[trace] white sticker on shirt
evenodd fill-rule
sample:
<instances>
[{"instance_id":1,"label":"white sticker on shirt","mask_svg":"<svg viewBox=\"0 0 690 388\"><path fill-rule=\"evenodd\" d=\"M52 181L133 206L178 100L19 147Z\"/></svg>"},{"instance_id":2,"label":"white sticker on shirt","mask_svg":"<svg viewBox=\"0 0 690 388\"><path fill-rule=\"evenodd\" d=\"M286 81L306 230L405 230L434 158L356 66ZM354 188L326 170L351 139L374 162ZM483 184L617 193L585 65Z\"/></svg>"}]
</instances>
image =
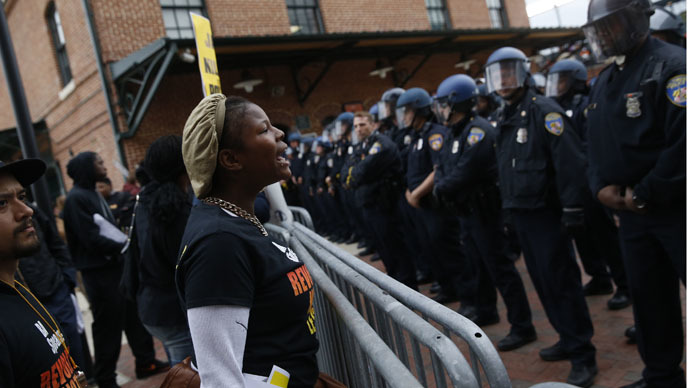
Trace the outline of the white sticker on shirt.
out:
<instances>
[{"instance_id":1,"label":"white sticker on shirt","mask_svg":"<svg viewBox=\"0 0 690 388\"><path fill-rule=\"evenodd\" d=\"M288 259L294 262L299 262L299 260L297 256L290 248L286 247L280 245L275 242L271 242L282 252L285 253Z\"/></svg>"}]
</instances>

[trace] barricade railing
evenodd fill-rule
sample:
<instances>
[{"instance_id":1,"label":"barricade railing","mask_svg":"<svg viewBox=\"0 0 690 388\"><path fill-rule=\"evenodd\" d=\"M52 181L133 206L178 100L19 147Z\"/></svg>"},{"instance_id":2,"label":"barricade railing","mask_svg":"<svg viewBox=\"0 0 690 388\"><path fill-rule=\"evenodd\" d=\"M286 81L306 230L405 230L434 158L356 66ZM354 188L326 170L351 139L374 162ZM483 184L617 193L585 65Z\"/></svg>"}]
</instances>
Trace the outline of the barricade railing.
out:
<instances>
[{"instance_id":1,"label":"barricade railing","mask_svg":"<svg viewBox=\"0 0 690 388\"><path fill-rule=\"evenodd\" d=\"M422 388L421 384L369 324L350 303L301 243L295 238L291 239L288 230L272 224L264 224L271 237L278 242L289 244L307 267L313 280L319 286L314 288L315 292L313 304L316 312L317 328L316 334L320 344L317 359L320 371L327 373L352 388L363 387L401 387Z\"/></svg>"},{"instance_id":2,"label":"barricade railing","mask_svg":"<svg viewBox=\"0 0 690 388\"><path fill-rule=\"evenodd\" d=\"M288 208L291 212L293 216L294 220L300 223L310 229L315 230L313 222L309 212L305 208L301 207L293 206L288 206Z\"/></svg>"},{"instance_id":3,"label":"barricade railing","mask_svg":"<svg viewBox=\"0 0 690 388\"><path fill-rule=\"evenodd\" d=\"M453 341L421 316L417 314L401 303L380 287L361 275L327 250L321 243L301 233L305 226L294 224L292 235L284 228L268 224L267 229L273 238L283 243L290 235L290 245L297 251L297 245L304 246L330 279L335 283L351 306L354 305L359 313L363 316L408 370L413 371L423 386L445 387L449 385L455 387L480 387L480 382L472 368ZM356 353L350 352L343 353L327 351L330 361L323 364L339 366L330 372L339 379L347 380L358 375L358 370L352 370L351 366L358 364ZM333 335L332 327L337 327L337 322L333 322L324 311L317 311L317 322L321 314L325 320L320 323L326 337L320 342L330 350L342 342L337 335ZM387 382L391 387L406 386L395 383ZM432 305L437 303L428 300Z\"/></svg>"},{"instance_id":4,"label":"barricade railing","mask_svg":"<svg viewBox=\"0 0 690 388\"><path fill-rule=\"evenodd\" d=\"M459 338L468 345L470 363L474 381L471 385L466 381L457 386L481 386L484 377L490 387L511 387L510 379L501 359L487 335L471 321L452 310L411 289L329 242L311 230L298 223L293 223L292 234L310 250L314 258L327 265L325 271L361 314L366 306L361 292L353 292L352 279L360 279L359 274L378 288L386 292L410 310L420 314L422 318L440 326L445 338L453 339L453 335ZM443 372L438 361L432 356L431 361L437 388L444 386L445 380L439 377ZM342 274L346 271L332 271L331 262L336 262L352 269L353 273L347 273L345 278ZM427 387L425 372L417 367L417 377ZM378 332L388 344L393 345L389 334ZM399 349L398 354L404 362L404 349ZM462 355L462 362L467 363ZM451 378L453 385L457 383ZM416 351L412 354L417 358Z\"/></svg>"}]
</instances>

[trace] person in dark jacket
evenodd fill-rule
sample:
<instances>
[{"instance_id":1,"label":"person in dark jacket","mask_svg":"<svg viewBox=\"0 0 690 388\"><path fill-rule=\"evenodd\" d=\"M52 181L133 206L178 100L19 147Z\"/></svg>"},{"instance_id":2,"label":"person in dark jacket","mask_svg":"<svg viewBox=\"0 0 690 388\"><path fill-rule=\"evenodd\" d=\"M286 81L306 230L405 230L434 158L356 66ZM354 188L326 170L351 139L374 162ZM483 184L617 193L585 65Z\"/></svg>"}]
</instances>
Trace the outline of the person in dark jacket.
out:
<instances>
[{"instance_id":1,"label":"person in dark jacket","mask_svg":"<svg viewBox=\"0 0 690 388\"><path fill-rule=\"evenodd\" d=\"M94 320L92 325L95 357L94 371L99 387L117 387L115 370L121 347L121 335L123 328L136 359L136 374L139 379L166 369L167 364L156 360L151 337L139 320L134 304L127 302L117 289L122 275L122 264L118 258L125 242L119 242L103 236L94 220L96 215L114 225L115 220L105 200L95 189L95 181L106 176L107 170L101 157L96 153L87 151L79 154L68 162L67 169L68 175L73 179L74 185L67 197L64 212L64 220L69 249L77 269L81 271L85 289L93 315Z\"/></svg>"},{"instance_id":2,"label":"person in dark jacket","mask_svg":"<svg viewBox=\"0 0 690 388\"><path fill-rule=\"evenodd\" d=\"M82 366L86 365L77 320L75 307L72 297L76 284L76 272L67 247L60 237L54 224L37 206L29 205L34 212L33 218L36 225L36 233L41 243L40 249L36 254L22 259L19 263L18 277L37 297L60 325L70 349L70 353L77 364Z\"/></svg>"},{"instance_id":3,"label":"person in dark jacket","mask_svg":"<svg viewBox=\"0 0 690 388\"><path fill-rule=\"evenodd\" d=\"M182 140L180 136L169 135L160 138L153 142L147 151L145 165L152 180L139 195L139 202L136 207L134 231L139 249L139 288L137 294L138 313L147 331L162 341L171 364L176 364L193 354L193 347L185 315L181 308L175 288L175 266L180 243L191 209L188 192L189 182L182 157Z\"/></svg>"},{"instance_id":4,"label":"person in dark jacket","mask_svg":"<svg viewBox=\"0 0 690 388\"><path fill-rule=\"evenodd\" d=\"M97 180L96 185L97 191L101 194L108 204L111 211L115 219L115 225L123 231L130 226L133 212L133 208L135 200L135 196L126 191L113 191L111 180L107 177Z\"/></svg>"},{"instance_id":5,"label":"person in dark jacket","mask_svg":"<svg viewBox=\"0 0 690 388\"><path fill-rule=\"evenodd\" d=\"M354 123L354 129L359 137L364 143L362 151L364 157L353 169L351 173L351 184L356 190L357 201L363 205L366 222L371 225L375 235L376 248L379 253L389 275L407 286L416 290L417 286L415 268L411 258L400 243L403 238L397 205L401 191L401 161L397 147L393 141L373 129L373 117L367 112L355 112Z\"/></svg>"},{"instance_id":6,"label":"person in dark jacket","mask_svg":"<svg viewBox=\"0 0 690 388\"><path fill-rule=\"evenodd\" d=\"M550 322L559 335L558 343L540 351L540 356L544 361L571 360L572 368L567 380L569 384L585 387L591 386L598 371L595 355L596 350L592 343L593 327L582 288L580 270L573 253L567 232L584 226L584 198L587 194L585 177L586 161L581 141L569 118L557 103L536 93L529 85L530 78L525 54L514 47L504 47L495 51L487 60L486 71L487 84L490 92L496 91L506 102L498 128L496 147L502 206L509 211L516 229L530 276Z\"/></svg>"}]
</instances>

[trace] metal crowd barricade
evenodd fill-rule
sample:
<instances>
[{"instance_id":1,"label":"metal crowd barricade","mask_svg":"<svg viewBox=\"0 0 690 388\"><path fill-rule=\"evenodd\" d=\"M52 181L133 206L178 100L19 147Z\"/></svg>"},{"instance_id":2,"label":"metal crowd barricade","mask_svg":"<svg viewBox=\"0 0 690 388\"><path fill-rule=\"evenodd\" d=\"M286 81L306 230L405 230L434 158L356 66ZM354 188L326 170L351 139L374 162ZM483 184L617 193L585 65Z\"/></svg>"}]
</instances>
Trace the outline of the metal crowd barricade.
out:
<instances>
[{"instance_id":1,"label":"metal crowd barricade","mask_svg":"<svg viewBox=\"0 0 690 388\"><path fill-rule=\"evenodd\" d=\"M309 212L305 208L294 206L288 206L288 208L291 212L293 216L294 220L298 222L312 230L315 230L313 222Z\"/></svg>"},{"instance_id":2,"label":"metal crowd barricade","mask_svg":"<svg viewBox=\"0 0 690 388\"><path fill-rule=\"evenodd\" d=\"M320 348L317 354L319 369L343 382L349 387L400 387L421 388L422 386L407 368L350 303L297 239L290 239L290 233L285 229L272 224L265 224L266 229L274 241L290 245L308 268L312 278L319 287L315 287L314 305L317 319L317 337L320 343Z\"/></svg>"},{"instance_id":3,"label":"metal crowd barricade","mask_svg":"<svg viewBox=\"0 0 690 388\"><path fill-rule=\"evenodd\" d=\"M468 345L473 382L453 380L450 376L451 383L455 386L481 386L484 377L490 387L511 387L511 382L504 365L488 336L471 321L442 305L411 289L332 244L314 232L298 223L293 223L292 235L305 245L325 269L329 276L362 314L367 308L366 302L369 295L363 295L362 291L357 292L353 287L353 279L365 278L378 288L388 293L410 310L420 314L422 318L440 326L445 338L452 338L454 334ZM431 364L437 388L446 386L442 361L431 353ZM416 349L417 344L412 341L414 367L416 368L417 376L424 385L428 386L424 368L419 366L419 353ZM403 362L407 361L406 348L395 342L396 352ZM393 341L385 325L379 334L393 348ZM337 271L333 270L345 265L353 270L350 274L341 269ZM382 318L376 317L373 322L369 319L370 323L376 328ZM462 361L456 360L460 364L468 362L460 355ZM384 322L391 317L386 311ZM368 319L374 314L366 314Z\"/></svg>"},{"instance_id":4,"label":"metal crowd barricade","mask_svg":"<svg viewBox=\"0 0 690 388\"><path fill-rule=\"evenodd\" d=\"M307 252L305 261L310 271L328 273L327 277L336 284L342 298L340 302L355 308L384 342L388 351L393 351L406 370L414 372L417 379L426 387L432 386L441 388L449 386L458 387L477 387L481 385L472 368L455 344L449 338L421 316L411 310L368 279L364 277L331 253L320 243L302 233L307 228L295 222L292 235L285 229L269 224L265 226L273 238L284 244L289 237L290 245L301 258ZM361 360L361 354L353 350L353 342L344 341L338 318L328 311L340 307L316 302L318 330L323 348L320 352L319 364L321 369L353 387L373 387L370 375L377 376L381 371L376 368L361 368L367 363ZM373 381L393 387L407 387L398 381L385 379L381 382L374 376ZM323 279L314 279L321 289ZM432 305L437 303L428 300Z\"/></svg>"}]
</instances>

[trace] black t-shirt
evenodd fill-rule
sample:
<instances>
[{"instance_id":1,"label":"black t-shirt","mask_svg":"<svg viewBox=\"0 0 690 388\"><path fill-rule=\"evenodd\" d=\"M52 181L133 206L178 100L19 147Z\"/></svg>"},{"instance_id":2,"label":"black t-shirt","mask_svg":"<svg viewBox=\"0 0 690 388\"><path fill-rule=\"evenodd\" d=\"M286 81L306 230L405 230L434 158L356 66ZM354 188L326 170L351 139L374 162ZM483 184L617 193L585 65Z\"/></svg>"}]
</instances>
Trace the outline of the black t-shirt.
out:
<instances>
[{"instance_id":1,"label":"black t-shirt","mask_svg":"<svg viewBox=\"0 0 690 388\"><path fill-rule=\"evenodd\" d=\"M186 309L217 305L231 305L249 307L250 312L243 364L243 372L267 377L274 364L290 372L290 388L313 387L319 373L315 356L318 349L313 302L314 292L312 279L306 267L290 249L274 242L260 233L259 229L248 221L231 215L218 207L202 203L192 209L182 241L177 273L178 286Z\"/></svg>"},{"instance_id":2,"label":"black t-shirt","mask_svg":"<svg viewBox=\"0 0 690 388\"><path fill-rule=\"evenodd\" d=\"M19 287L17 287L36 310L40 312L47 321L49 325L18 295L16 291L4 283L0 283L0 309L4 317L0 320L0 387L5 388L62 387L78 387L76 372L69 356L69 351L65 349L58 335L62 336L62 332L54 333L55 326L48 315L33 297Z\"/></svg>"}]
</instances>

